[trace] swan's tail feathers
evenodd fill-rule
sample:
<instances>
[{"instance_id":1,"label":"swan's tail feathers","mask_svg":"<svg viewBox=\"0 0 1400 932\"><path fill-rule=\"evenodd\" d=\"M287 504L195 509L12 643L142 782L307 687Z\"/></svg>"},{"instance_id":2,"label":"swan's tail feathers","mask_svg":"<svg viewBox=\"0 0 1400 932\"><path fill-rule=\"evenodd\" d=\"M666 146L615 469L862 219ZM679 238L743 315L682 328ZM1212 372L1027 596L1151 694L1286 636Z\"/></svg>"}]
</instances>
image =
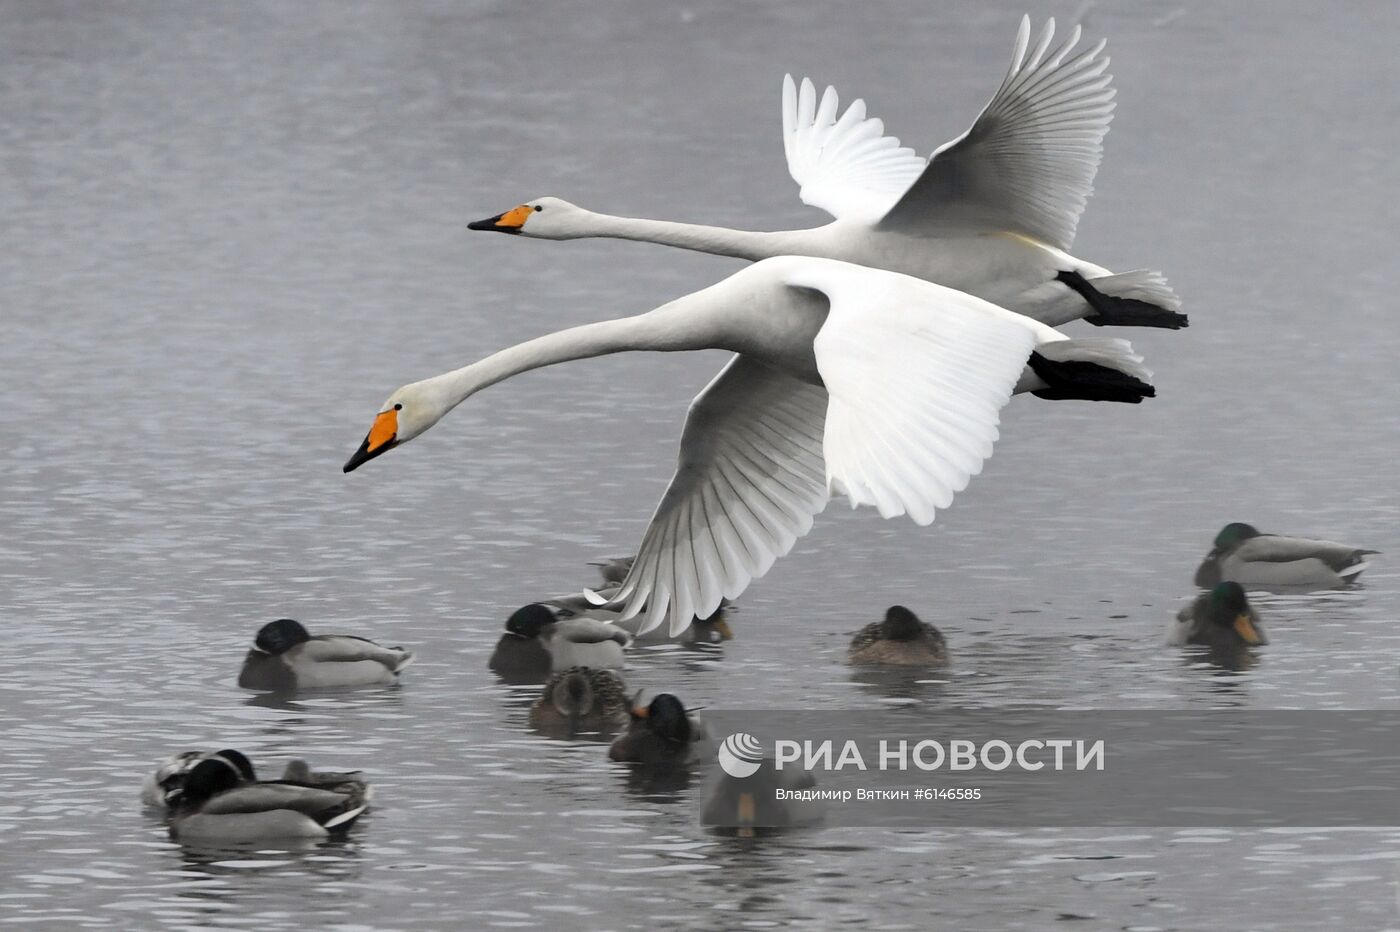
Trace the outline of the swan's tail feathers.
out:
<instances>
[{"instance_id":1,"label":"swan's tail feathers","mask_svg":"<svg viewBox=\"0 0 1400 932\"><path fill-rule=\"evenodd\" d=\"M1178 312L1182 304L1159 271L1142 269L1087 280L1078 271L1061 271L1055 277L1083 299L1092 310L1084 319L1097 326L1129 326L1180 329L1189 325L1188 316Z\"/></svg>"},{"instance_id":2,"label":"swan's tail feathers","mask_svg":"<svg viewBox=\"0 0 1400 932\"><path fill-rule=\"evenodd\" d=\"M1126 339L1084 339L1058 341L1041 345L1031 355L1027 365L1046 386L1032 391L1037 397L1054 400L1080 400L1121 402L1135 404L1155 395L1155 389L1150 382L1151 374Z\"/></svg>"}]
</instances>

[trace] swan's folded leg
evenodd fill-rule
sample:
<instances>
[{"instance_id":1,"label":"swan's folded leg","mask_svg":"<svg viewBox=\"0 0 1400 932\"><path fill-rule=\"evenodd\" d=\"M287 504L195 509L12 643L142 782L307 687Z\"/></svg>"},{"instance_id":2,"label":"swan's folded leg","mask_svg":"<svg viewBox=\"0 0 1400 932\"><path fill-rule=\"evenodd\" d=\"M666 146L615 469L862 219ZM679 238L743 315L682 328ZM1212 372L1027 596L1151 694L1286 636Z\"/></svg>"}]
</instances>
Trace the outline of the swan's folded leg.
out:
<instances>
[{"instance_id":1,"label":"swan's folded leg","mask_svg":"<svg viewBox=\"0 0 1400 932\"><path fill-rule=\"evenodd\" d=\"M1134 326L1170 329L1180 329L1189 326L1188 317L1167 306L1163 306L1148 300L1110 293L1118 289L1112 279L1126 278L1142 273L1130 273L1090 281L1077 271L1067 270L1058 272L1056 279L1081 296L1094 312L1084 319L1097 326ZM1126 290L1147 285L1156 285L1157 281L1143 277L1142 281L1131 280L1123 282ZM1176 304L1173 294L1169 302L1165 297L1159 299L1165 304ZM1171 295L1170 290L1162 286L1158 290L1165 289L1166 295Z\"/></svg>"},{"instance_id":2,"label":"swan's folded leg","mask_svg":"<svg viewBox=\"0 0 1400 932\"><path fill-rule=\"evenodd\" d=\"M1155 395L1155 389L1149 382L1151 375L1127 341L1119 339L1087 339L1083 340L1063 340L1042 344L1031 354L1016 391L1030 391L1038 397L1051 400L1115 401L1135 404Z\"/></svg>"}]
</instances>

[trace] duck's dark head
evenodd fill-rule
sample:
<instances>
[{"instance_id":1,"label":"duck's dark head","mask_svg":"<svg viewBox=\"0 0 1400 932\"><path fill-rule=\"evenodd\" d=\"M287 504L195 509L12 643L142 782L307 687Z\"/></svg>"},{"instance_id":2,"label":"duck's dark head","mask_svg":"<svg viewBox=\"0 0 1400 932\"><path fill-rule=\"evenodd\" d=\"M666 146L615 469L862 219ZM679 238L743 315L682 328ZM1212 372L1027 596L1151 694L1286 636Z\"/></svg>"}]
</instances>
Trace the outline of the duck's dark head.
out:
<instances>
[{"instance_id":1,"label":"duck's dark head","mask_svg":"<svg viewBox=\"0 0 1400 932\"><path fill-rule=\"evenodd\" d=\"M881 634L884 640L907 641L918 639L924 631L922 623L915 614L903 606L897 605L889 608L881 625Z\"/></svg>"},{"instance_id":2,"label":"duck's dark head","mask_svg":"<svg viewBox=\"0 0 1400 932\"><path fill-rule=\"evenodd\" d=\"M1254 526L1241 522L1233 522L1225 526L1217 535L1214 542L1214 546L1217 551L1223 551L1234 547L1252 538L1260 536L1260 532Z\"/></svg>"},{"instance_id":3,"label":"duck's dark head","mask_svg":"<svg viewBox=\"0 0 1400 932\"><path fill-rule=\"evenodd\" d=\"M181 787L168 799L172 806L185 809L197 807L215 795L235 788L244 782L235 764L216 755L203 760L190 771Z\"/></svg>"},{"instance_id":4,"label":"duck's dark head","mask_svg":"<svg viewBox=\"0 0 1400 932\"><path fill-rule=\"evenodd\" d=\"M1231 630L1244 644L1255 646L1266 643L1266 639L1254 623L1250 606L1243 588L1236 582L1226 581L1214 586L1208 597L1209 601L1208 618L1210 623L1218 628Z\"/></svg>"},{"instance_id":5,"label":"duck's dark head","mask_svg":"<svg viewBox=\"0 0 1400 932\"><path fill-rule=\"evenodd\" d=\"M694 736L691 720L681 700L673 694L663 693L657 695L644 705L640 703L641 695L640 691L631 703L629 728L610 746L609 757L615 761L648 764L666 764L687 753Z\"/></svg>"},{"instance_id":6,"label":"duck's dark head","mask_svg":"<svg viewBox=\"0 0 1400 932\"><path fill-rule=\"evenodd\" d=\"M232 764L239 774L242 780L254 783L257 779L254 768L249 758L241 752L235 749L225 749L217 752L213 756L222 758Z\"/></svg>"},{"instance_id":7,"label":"duck's dark head","mask_svg":"<svg viewBox=\"0 0 1400 932\"><path fill-rule=\"evenodd\" d=\"M548 607L539 603L532 603L517 609L508 619L505 628L506 632L521 638L532 639L538 637L543 629L557 621L555 613Z\"/></svg>"},{"instance_id":8,"label":"duck's dark head","mask_svg":"<svg viewBox=\"0 0 1400 932\"><path fill-rule=\"evenodd\" d=\"M276 656L310 640L311 636L305 627L295 620L283 618L264 625L255 638L255 647L262 652Z\"/></svg>"},{"instance_id":9,"label":"duck's dark head","mask_svg":"<svg viewBox=\"0 0 1400 932\"><path fill-rule=\"evenodd\" d=\"M633 709L631 714L635 717L643 719L649 731L668 742L683 745L691 741L692 731L689 716L681 700L673 694L660 693L646 707Z\"/></svg>"}]
</instances>

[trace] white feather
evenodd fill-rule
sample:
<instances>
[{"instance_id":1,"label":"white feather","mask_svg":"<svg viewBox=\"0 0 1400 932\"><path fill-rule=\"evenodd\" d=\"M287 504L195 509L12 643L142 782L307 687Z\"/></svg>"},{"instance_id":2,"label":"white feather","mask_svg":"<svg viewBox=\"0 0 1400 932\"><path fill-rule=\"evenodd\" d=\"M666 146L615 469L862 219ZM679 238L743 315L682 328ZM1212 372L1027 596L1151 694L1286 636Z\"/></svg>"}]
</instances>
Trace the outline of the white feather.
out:
<instances>
[{"instance_id":1,"label":"white feather","mask_svg":"<svg viewBox=\"0 0 1400 932\"><path fill-rule=\"evenodd\" d=\"M928 524L979 471L998 435L999 410L1009 399L1039 335L1031 322L964 294L909 278L829 264L811 264L787 278L791 284L820 290L830 298L830 313L815 342L816 361L830 396L824 442L827 480L831 491L845 493L853 505L874 505L885 518L906 514L919 524Z\"/></svg>"},{"instance_id":2,"label":"white feather","mask_svg":"<svg viewBox=\"0 0 1400 932\"><path fill-rule=\"evenodd\" d=\"M678 634L695 616L706 617L718 608L722 598L736 598L752 579L760 577L807 532L827 501L821 451L821 433L826 401L825 391L746 357L735 357L693 401L683 431L677 471L652 518L629 574L612 601L625 606L620 621L637 616L645 604L647 613L638 631L644 634L669 617L671 634Z\"/></svg>"},{"instance_id":3,"label":"white feather","mask_svg":"<svg viewBox=\"0 0 1400 932\"><path fill-rule=\"evenodd\" d=\"M883 135L883 122L867 116L864 100L855 100L838 119L838 94L829 86L817 105L815 86L804 77L799 91L790 74L783 81L783 141L790 174L799 185L802 202L822 209L836 217L857 219L872 223L882 217L923 171L926 162L910 148L901 147L898 138Z\"/></svg>"},{"instance_id":4,"label":"white feather","mask_svg":"<svg viewBox=\"0 0 1400 932\"><path fill-rule=\"evenodd\" d=\"M1078 26L1054 52L1049 51L1055 20L1049 20L1028 56L1029 17L1021 21L1011 65L998 91L966 132L937 149L921 175L877 225L878 229L925 236L1011 231L1061 249L1070 249L1102 156L1102 144L1112 117L1114 97L1103 40L1071 58L1081 34Z\"/></svg>"}]
</instances>

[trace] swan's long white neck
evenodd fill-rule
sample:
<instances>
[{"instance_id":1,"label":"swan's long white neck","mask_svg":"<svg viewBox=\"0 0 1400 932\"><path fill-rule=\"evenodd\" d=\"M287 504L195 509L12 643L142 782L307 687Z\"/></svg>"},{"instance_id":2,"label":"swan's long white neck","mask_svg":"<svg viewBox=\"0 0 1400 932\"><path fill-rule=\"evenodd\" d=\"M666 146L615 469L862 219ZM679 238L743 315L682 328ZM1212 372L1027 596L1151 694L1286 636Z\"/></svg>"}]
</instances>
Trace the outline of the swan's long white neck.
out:
<instances>
[{"instance_id":1,"label":"swan's long white neck","mask_svg":"<svg viewBox=\"0 0 1400 932\"><path fill-rule=\"evenodd\" d=\"M804 246L815 230L799 230L768 232L748 231L687 223L615 216L590 211L586 222L580 225L579 237L602 237L654 243L695 251L756 261L780 255L797 254L810 254Z\"/></svg>"},{"instance_id":2,"label":"swan's long white neck","mask_svg":"<svg viewBox=\"0 0 1400 932\"><path fill-rule=\"evenodd\" d=\"M468 366L428 379L427 383L439 393L446 412L483 389L516 375L532 370L570 361L629 351L676 351L708 348L714 345L714 330L703 317L694 313L696 300L703 292L660 307L642 315L587 324L552 333L509 347Z\"/></svg>"}]
</instances>

